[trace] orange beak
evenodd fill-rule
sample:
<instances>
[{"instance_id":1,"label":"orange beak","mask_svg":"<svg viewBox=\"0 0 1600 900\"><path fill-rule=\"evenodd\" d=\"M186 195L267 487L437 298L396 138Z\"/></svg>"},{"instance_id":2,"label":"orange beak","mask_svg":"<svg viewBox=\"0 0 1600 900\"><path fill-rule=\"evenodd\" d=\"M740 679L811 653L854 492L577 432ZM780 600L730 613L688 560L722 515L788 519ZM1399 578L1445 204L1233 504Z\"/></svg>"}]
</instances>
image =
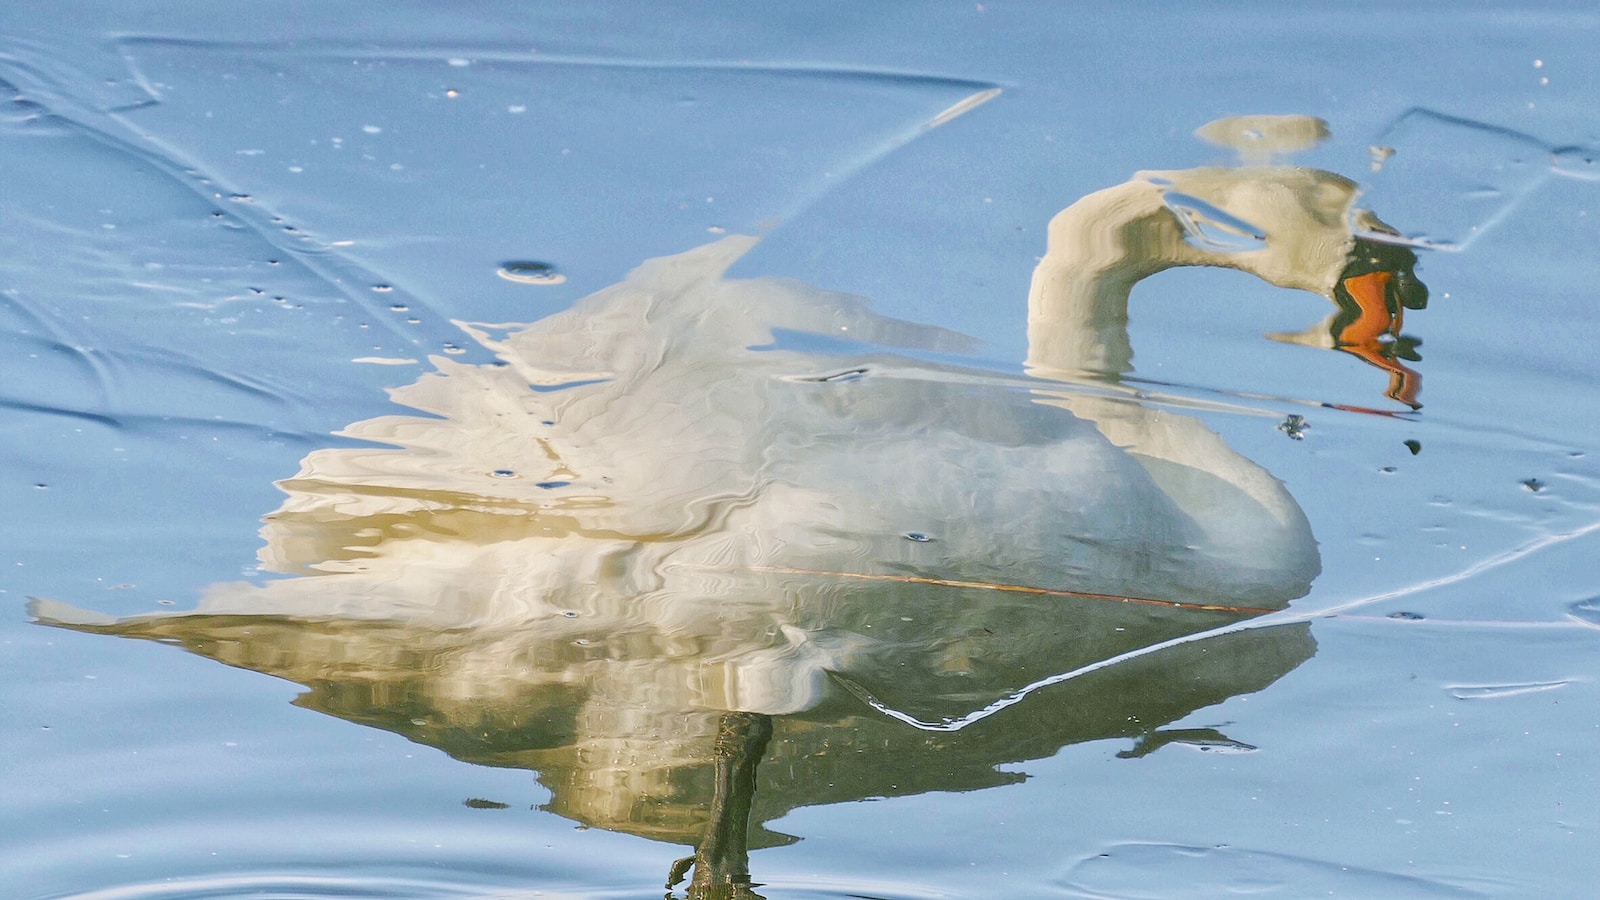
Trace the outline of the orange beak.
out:
<instances>
[{"instance_id":1,"label":"orange beak","mask_svg":"<svg viewBox=\"0 0 1600 900\"><path fill-rule=\"evenodd\" d=\"M1421 385L1420 375L1397 360L1397 356L1408 347L1401 337L1403 305L1390 300L1390 288L1395 272L1379 270L1345 279L1342 286L1355 307L1345 311L1356 314L1354 319L1338 326L1333 336L1337 348L1389 373L1389 385L1386 395L1415 409L1421 408L1417 399Z\"/></svg>"}]
</instances>

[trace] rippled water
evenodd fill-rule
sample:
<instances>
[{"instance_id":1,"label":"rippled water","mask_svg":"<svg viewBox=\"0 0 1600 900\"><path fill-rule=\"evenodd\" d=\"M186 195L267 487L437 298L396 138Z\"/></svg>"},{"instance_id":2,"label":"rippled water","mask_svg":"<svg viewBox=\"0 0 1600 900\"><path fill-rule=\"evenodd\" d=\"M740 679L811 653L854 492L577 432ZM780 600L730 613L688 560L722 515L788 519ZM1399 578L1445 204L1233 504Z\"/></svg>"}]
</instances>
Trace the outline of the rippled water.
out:
<instances>
[{"instance_id":1,"label":"rippled water","mask_svg":"<svg viewBox=\"0 0 1600 900\"><path fill-rule=\"evenodd\" d=\"M1580 897L1596 889L1600 502L1594 355L1596 12L1580 4L1405 11L957 6L764 11L396 7L356 24L307 4L260 5L226 23L156 5L84 3L0 11L0 415L7 574L0 586L0 884L24 898L627 897Z\"/></svg>"}]
</instances>

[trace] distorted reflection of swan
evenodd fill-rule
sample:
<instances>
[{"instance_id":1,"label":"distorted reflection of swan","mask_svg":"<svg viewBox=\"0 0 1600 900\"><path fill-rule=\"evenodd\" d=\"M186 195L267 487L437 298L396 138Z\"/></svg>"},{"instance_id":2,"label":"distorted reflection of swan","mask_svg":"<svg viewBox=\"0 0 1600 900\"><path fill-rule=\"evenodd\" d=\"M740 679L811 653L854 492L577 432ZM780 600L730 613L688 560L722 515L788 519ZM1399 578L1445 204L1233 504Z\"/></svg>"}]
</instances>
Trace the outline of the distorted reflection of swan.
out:
<instances>
[{"instance_id":1,"label":"distorted reflection of swan","mask_svg":"<svg viewBox=\"0 0 1600 900\"><path fill-rule=\"evenodd\" d=\"M301 705L408 736L471 762L535 769L552 793L549 809L589 824L695 846L693 896L751 896L746 850L790 840L762 826L795 806L940 789L961 791L1016 779L994 767L1100 737L1140 738L1141 754L1180 737L1156 732L1192 711L1268 685L1314 652L1305 625L1252 631L1171 648L1043 690L1002 715L973 715L1046 676L1281 607L1307 591L1321 564L1307 520L1284 486L1191 417L1074 383L1108 384L1129 370L1127 299L1136 281L1171 265L1221 265L1329 296L1375 255L1349 237L1350 182L1328 172L1281 167L1154 173L1083 199L1057 216L1029 298L1029 379L926 362L890 348L960 350L961 335L871 314L859 300L788 281L724 276L756 239L736 236L642 265L622 282L532 325L463 325L498 361L482 366L435 358L435 371L392 393L394 401L424 413L358 421L343 434L382 446L317 450L282 487L289 497L265 522L262 566L293 578L212 586L195 611L114 620L44 600L34 610L45 624L180 643L195 653L305 684ZM1204 227L1261 229L1248 249L1209 246ZM1411 278L1408 264L1385 270L1396 284Z\"/></svg>"}]
</instances>

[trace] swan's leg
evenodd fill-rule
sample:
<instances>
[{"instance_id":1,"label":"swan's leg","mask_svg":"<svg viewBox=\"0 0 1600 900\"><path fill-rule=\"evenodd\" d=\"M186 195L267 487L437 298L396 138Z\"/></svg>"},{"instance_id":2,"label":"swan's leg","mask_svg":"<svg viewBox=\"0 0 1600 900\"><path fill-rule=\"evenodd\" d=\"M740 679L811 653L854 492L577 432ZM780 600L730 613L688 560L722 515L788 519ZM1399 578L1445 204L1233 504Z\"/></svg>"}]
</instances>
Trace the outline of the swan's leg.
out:
<instances>
[{"instance_id":1,"label":"swan's leg","mask_svg":"<svg viewBox=\"0 0 1600 900\"><path fill-rule=\"evenodd\" d=\"M748 867L747 829L756 783L756 770L772 736L773 726L769 714L733 712L721 715L714 751L715 787L706 830L694 856L679 860L672 866L667 886L672 887L684 878L691 866L694 872L687 896L693 900L760 900L753 890Z\"/></svg>"}]
</instances>

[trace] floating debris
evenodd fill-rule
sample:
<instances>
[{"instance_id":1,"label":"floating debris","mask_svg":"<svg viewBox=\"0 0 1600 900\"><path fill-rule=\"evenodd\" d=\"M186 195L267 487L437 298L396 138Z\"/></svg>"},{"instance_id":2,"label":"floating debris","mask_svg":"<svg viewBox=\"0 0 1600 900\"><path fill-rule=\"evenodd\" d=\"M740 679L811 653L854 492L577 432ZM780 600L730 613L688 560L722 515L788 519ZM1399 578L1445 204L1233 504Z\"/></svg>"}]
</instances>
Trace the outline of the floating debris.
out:
<instances>
[{"instance_id":1,"label":"floating debris","mask_svg":"<svg viewBox=\"0 0 1600 900\"><path fill-rule=\"evenodd\" d=\"M495 273L503 279L517 283L542 286L550 286L562 284L566 281L566 276L557 271L552 264L535 261L515 261L503 263Z\"/></svg>"}]
</instances>

